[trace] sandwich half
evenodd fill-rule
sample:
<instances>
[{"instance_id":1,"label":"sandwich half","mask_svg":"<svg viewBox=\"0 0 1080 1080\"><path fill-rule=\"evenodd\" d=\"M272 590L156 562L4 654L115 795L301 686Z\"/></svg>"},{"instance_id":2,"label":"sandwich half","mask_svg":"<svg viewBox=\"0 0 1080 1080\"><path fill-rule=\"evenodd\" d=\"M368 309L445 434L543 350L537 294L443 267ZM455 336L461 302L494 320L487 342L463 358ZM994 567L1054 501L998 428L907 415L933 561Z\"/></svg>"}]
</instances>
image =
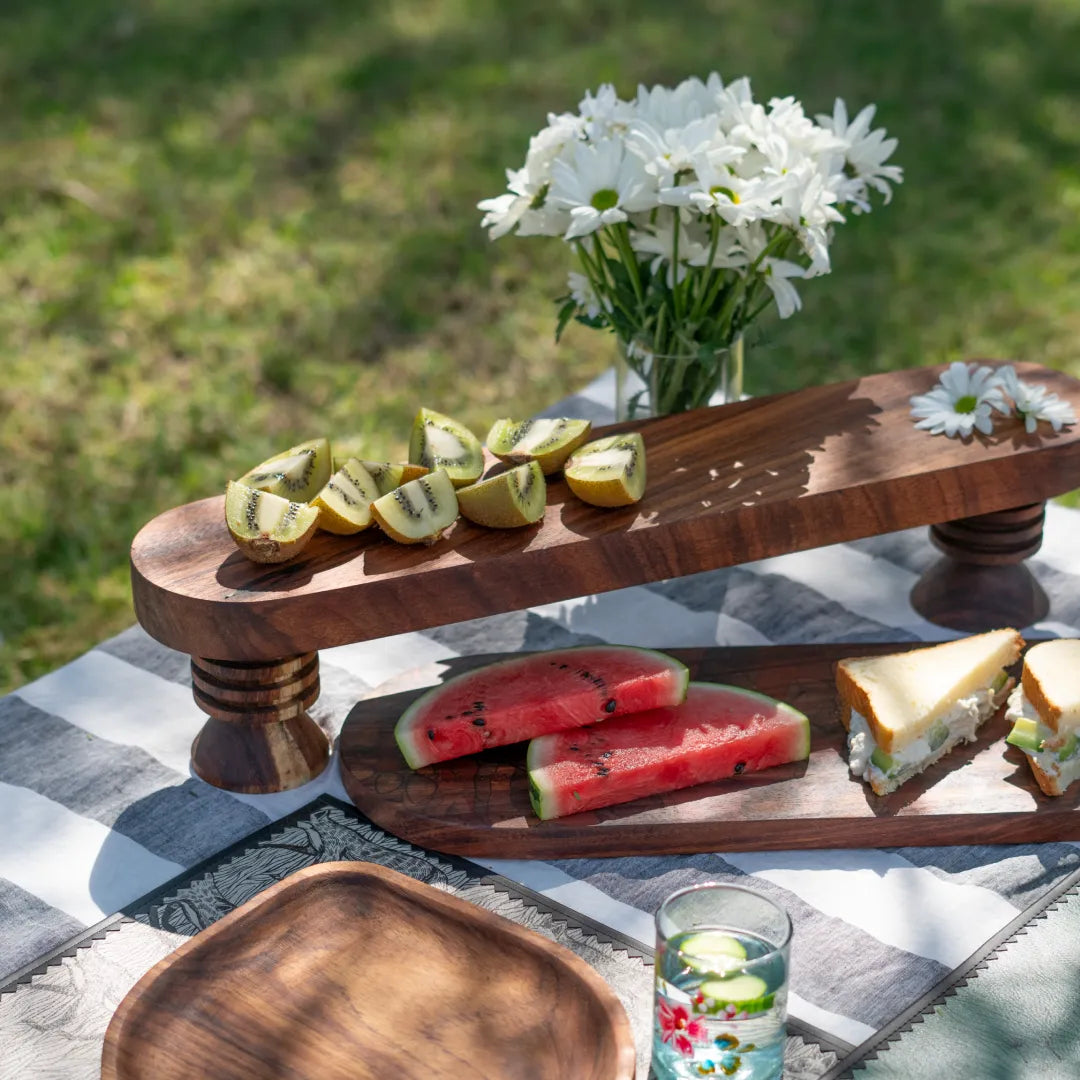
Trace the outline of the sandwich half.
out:
<instances>
[{"instance_id":1,"label":"sandwich half","mask_svg":"<svg viewBox=\"0 0 1080 1080\"><path fill-rule=\"evenodd\" d=\"M1014 725L1006 741L1022 750L1027 758L1038 785L1046 795L1059 796L1080 774L1080 659L1080 639L1061 639L1036 644L1027 651L1020 685L1009 696L1006 716Z\"/></svg>"},{"instance_id":2,"label":"sandwich half","mask_svg":"<svg viewBox=\"0 0 1080 1080\"><path fill-rule=\"evenodd\" d=\"M1007 628L906 652L842 660L837 664L836 681L841 707L841 720L847 732L850 772L869 783L876 795L885 795L935 762L961 742L975 740L977 729L1001 707L1014 683L1006 669L1018 660L1025 642L1016 630Z\"/></svg>"}]
</instances>

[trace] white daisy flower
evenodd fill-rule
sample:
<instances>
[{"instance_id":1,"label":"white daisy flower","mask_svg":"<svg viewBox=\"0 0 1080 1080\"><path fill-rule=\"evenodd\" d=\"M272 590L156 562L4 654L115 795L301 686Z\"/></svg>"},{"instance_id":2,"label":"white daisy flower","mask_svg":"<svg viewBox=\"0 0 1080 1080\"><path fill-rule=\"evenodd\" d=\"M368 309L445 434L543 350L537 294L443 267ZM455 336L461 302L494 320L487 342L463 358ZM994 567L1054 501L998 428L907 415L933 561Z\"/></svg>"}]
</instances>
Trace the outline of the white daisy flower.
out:
<instances>
[{"instance_id":1,"label":"white daisy flower","mask_svg":"<svg viewBox=\"0 0 1080 1080\"><path fill-rule=\"evenodd\" d=\"M596 293L589 279L586 275L571 271L568 275L568 289L571 297L580 311L590 318L595 318L603 313L605 309L601 299Z\"/></svg>"},{"instance_id":2,"label":"white daisy flower","mask_svg":"<svg viewBox=\"0 0 1080 1080\"><path fill-rule=\"evenodd\" d=\"M552 163L552 180L546 203L552 207L570 212L570 223L563 237L569 240L590 234L604 226L626 221L629 213L649 209L657 204L652 178L645 173L643 163L635 154L627 153L622 141L611 139L592 144L576 143L567 148L569 152Z\"/></svg>"},{"instance_id":3,"label":"white daisy flower","mask_svg":"<svg viewBox=\"0 0 1080 1080\"><path fill-rule=\"evenodd\" d=\"M801 308L801 299L789 279L805 277L804 268L789 261L767 257L761 263L765 283L772 292L777 305L779 317L784 320Z\"/></svg>"},{"instance_id":4,"label":"white daisy flower","mask_svg":"<svg viewBox=\"0 0 1080 1080\"><path fill-rule=\"evenodd\" d=\"M766 217L772 213L773 201L783 190L783 182L774 177L756 176L748 179L739 175L733 168L743 154L740 147L727 146L694 155L692 161L694 172L693 178L686 184L661 189L658 198L661 203L674 206L689 206L703 214L718 214L727 225L740 225Z\"/></svg>"},{"instance_id":5,"label":"white daisy flower","mask_svg":"<svg viewBox=\"0 0 1080 1080\"><path fill-rule=\"evenodd\" d=\"M1055 393L1048 391L1044 385L1031 384L1020 380L1012 366L1008 365L998 369L997 374L1002 388L1013 401L1016 415L1021 418L1028 433L1034 433L1040 420L1047 422L1055 432L1060 431L1062 427L1076 423L1077 417L1072 407Z\"/></svg>"},{"instance_id":6,"label":"white daisy flower","mask_svg":"<svg viewBox=\"0 0 1080 1080\"><path fill-rule=\"evenodd\" d=\"M596 141L624 133L634 114L634 104L619 99L612 84L604 84L598 88L595 94L588 90L578 106L584 133L592 140Z\"/></svg>"},{"instance_id":7,"label":"white daisy flower","mask_svg":"<svg viewBox=\"0 0 1080 1080\"><path fill-rule=\"evenodd\" d=\"M647 121L639 119L631 122L626 139L626 146L643 160L645 171L656 178L661 187L670 186L678 173L692 168L695 156L705 151L718 139L718 118L713 115L702 119L694 120L682 127L660 130ZM741 155L741 148L731 148L735 151L732 160Z\"/></svg>"},{"instance_id":8,"label":"white daisy flower","mask_svg":"<svg viewBox=\"0 0 1080 1080\"><path fill-rule=\"evenodd\" d=\"M916 427L934 434L944 434L949 437L969 438L975 430L988 435L992 432L993 424L991 413L992 409L1007 413L1008 409L1003 397L997 372L989 367L954 361L942 375L938 384L925 394L915 395L910 399L912 417L917 420Z\"/></svg>"},{"instance_id":9,"label":"white daisy flower","mask_svg":"<svg viewBox=\"0 0 1080 1080\"><path fill-rule=\"evenodd\" d=\"M899 144L897 138L886 138L885 129L869 130L876 110L874 105L865 106L849 124L845 101L837 97L832 117L824 114L817 116L818 123L845 142L844 151L847 165L861 184L853 185L849 194L852 201L864 212L871 210L864 191L867 184L884 194L886 204L891 200L890 182L898 184L904 180L901 167L883 164Z\"/></svg>"}]
</instances>

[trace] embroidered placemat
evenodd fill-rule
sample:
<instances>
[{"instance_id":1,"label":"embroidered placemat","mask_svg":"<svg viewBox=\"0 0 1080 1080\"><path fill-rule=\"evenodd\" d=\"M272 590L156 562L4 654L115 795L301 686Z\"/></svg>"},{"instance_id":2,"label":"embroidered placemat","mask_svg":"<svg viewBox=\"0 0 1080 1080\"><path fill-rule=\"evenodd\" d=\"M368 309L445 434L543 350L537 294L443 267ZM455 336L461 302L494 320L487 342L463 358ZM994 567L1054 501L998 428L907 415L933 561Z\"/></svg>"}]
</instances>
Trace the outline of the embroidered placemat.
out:
<instances>
[{"instance_id":1,"label":"embroidered placemat","mask_svg":"<svg viewBox=\"0 0 1080 1080\"><path fill-rule=\"evenodd\" d=\"M471 862L418 848L384 832L349 805L325 796L211 858L21 971L0 990L0 1079L72 1080L99 1076L101 1048L106 1027L120 1001L147 970L186 940L272 884L305 866L327 861L359 860L379 863L491 910L566 946L593 966L615 991L630 1017L638 1053L638 1077L647 1077L652 1023L652 958L650 952L582 916ZM788 1040L785 1077L814 1080L834 1065L845 1048L825 1041L819 1034L793 1024Z\"/></svg>"}]
</instances>

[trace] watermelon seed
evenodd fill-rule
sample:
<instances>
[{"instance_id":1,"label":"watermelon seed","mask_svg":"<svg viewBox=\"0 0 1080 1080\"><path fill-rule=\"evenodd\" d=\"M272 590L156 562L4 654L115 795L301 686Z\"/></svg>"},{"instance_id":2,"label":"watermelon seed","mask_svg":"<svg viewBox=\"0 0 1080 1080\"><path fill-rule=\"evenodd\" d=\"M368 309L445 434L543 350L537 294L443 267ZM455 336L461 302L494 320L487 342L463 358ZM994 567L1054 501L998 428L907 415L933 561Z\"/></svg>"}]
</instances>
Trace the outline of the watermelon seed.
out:
<instances>
[{"instance_id":1,"label":"watermelon seed","mask_svg":"<svg viewBox=\"0 0 1080 1080\"><path fill-rule=\"evenodd\" d=\"M482 727L485 726L485 720L481 717L476 717L472 722L474 726Z\"/></svg>"},{"instance_id":2,"label":"watermelon seed","mask_svg":"<svg viewBox=\"0 0 1080 1080\"><path fill-rule=\"evenodd\" d=\"M612 698L607 701L604 708L607 713L613 713L617 706L616 700Z\"/></svg>"},{"instance_id":3,"label":"watermelon seed","mask_svg":"<svg viewBox=\"0 0 1080 1080\"><path fill-rule=\"evenodd\" d=\"M575 752L579 751L579 747L575 745L573 745L569 747L570 751Z\"/></svg>"},{"instance_id":4,"label":"watermelon seed","mask_svg":"<svg viewBox=\"0 0 1080 1080\"><path fill-rule=\"evenodd\" d=\"M603 752L600 756L605 759L611 757L613 753L612 749Z\"/></svg>"},{"instance_id":5,"label":"watermelon seed","mask_svg":"<svg viewBox=\"0 0 1080 1080\"><path fill-rule=\"evenodd\" d=\"M434 729L428 729L427 734L430 740L434 741L435 737L435 733Z\"/></svg>"},{"instance_id":6,"label":"watermelon seed","mask_svg":"<svg viewBox=\"0 0 1080 1080\"><path fill-rule=\"evenodd\" d=\"M737 762L734 768L734 772L737 774L741 773L744 769L746 764L745 762Z\"/></svg>"},{"instance_id":7,"label":"watermelon seed","mask_svg":"<svg viewBox=\"0 0 1080 1080\"><path fill-rule=\"evenodd\" d=\"M610 770L606 767L601 766L597 770L597 775L601 777L606 777L609 773Z\"/></svg>"}]
</instances>

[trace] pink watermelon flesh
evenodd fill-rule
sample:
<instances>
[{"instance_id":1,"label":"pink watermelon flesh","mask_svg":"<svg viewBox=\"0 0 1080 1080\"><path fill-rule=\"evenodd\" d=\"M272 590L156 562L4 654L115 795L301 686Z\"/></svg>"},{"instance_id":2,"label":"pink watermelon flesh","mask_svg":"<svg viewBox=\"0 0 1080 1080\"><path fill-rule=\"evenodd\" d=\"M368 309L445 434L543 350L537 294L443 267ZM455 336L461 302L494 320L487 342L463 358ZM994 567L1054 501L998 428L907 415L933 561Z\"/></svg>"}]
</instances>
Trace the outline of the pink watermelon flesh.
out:
<instances>
[{"instance_id":1,"label":"pink watermelon flesh","mask_svg":"<svg viewBox=\"0 0 1080 1080\"><path fill-rule=\"evenodd\" d=\"M522 655L460 675L422 695L404 712L395 726L395 738L407 763L414 768L446 760L639 711L677 704L684 699L689 676L685 665L656 650L606 645L577 647Z\"/></svg>"},{"instance_id":2,"label":"pink watermelon flesh","mask_svg":"<svg viewBox=\"0 0 1080 1080\"><path fill-rule=\"evenodd\" d=\"M691 682L684 704L631 715L617 722L536 738L530 743L527 758L532 805L539 818L549 819L620 803L807 758L811 747L808 718L787 704L732 686Z\"/></svg>"}]
</instances>

